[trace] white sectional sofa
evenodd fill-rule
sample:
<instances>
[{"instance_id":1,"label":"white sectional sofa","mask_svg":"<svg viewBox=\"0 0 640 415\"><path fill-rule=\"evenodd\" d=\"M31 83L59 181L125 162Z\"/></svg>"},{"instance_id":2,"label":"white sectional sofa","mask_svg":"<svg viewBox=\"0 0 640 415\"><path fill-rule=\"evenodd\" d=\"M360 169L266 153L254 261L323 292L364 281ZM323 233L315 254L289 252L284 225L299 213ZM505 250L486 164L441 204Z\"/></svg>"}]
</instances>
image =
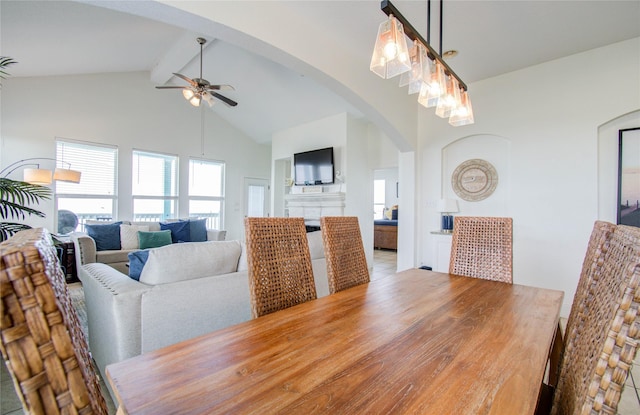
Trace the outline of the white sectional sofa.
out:
<instances>
[{"instance_id":1,"label":"white sectional sofa","mask_svg":"<svg viewBox=\"0 0 640 415\"><path fill-rule=\"evenodd\" d=\"M106 365L251 319L250 293L244 245L237 241L210 241L204 242L182 243L151 249L138 281L104 263L89 263L80 267L78 273L84 289L87 309L90 349L100 371L104 377ZM307 233L310 248L315 284L318 297L326 296L329 292L321 232Z\"/></svg>"},{"instance_id":2,"label":"white sectional sofa","mask_svg":"<svg viewBox=\"0 0 640 415\"><path fill-rule=\"evenodd\" d=\"M128 263L128 254L140 248L137 247L121 247L117 249L98 250L98 248L95 240L85 232L77 232L70 235L71 240L74 242L76 265L76 269L80 269L82 265L93 263L104 263L109 265L122 273L128 273L127 265ZM155 221L149 222L122 221L122 224L143 227L147 230L155 232L161 230L160 222ZM206 241L220 241L225 240L226 234L226 230L220 230L206 229ZM113 224L113 222L107 222L89 221L88 224L95 225Z\"/></svg>"}]
</instances>

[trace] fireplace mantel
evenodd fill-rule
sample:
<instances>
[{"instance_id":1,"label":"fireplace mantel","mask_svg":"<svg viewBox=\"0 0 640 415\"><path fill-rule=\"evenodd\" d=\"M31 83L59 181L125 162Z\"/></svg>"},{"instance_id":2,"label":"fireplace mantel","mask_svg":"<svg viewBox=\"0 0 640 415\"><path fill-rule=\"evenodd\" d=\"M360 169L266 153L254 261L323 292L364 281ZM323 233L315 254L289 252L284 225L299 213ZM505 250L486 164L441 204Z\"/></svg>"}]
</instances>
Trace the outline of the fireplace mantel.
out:
<instances>
[{"instance_id":1,"label":"fireplace mantel","mask_svg":"<svg viewBox=\"0 0 640 415\"><path fill-rule=\"evenodd\" d=\"M333 192L329 193L314 193L292 194L285 195L285 204L289 217L303 217L306 223L313 225L319 222L320 217L325 216L343 216L345 204L345 193L341 192Z\"/></svg>"}]
</instances>

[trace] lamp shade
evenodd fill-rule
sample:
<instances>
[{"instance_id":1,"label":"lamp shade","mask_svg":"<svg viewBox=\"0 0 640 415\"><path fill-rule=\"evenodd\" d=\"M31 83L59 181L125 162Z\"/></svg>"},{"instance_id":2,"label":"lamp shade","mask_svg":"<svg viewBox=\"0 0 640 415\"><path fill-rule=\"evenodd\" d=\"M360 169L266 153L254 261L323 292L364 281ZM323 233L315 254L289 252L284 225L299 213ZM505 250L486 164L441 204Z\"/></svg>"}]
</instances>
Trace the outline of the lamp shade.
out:
<instances>
[{"instance_id":1,"label":"lamp shade","mask_svg":"<svg viewBox=\"0 0 640 415\"><path fill-rule=\"evenodd\" d=\"M40 185L47 185L52 183L52 174L51 170L46 169L34 168L25 168L23 171L23 180L28 183Z\"/></svg>"},{"instance_id":2,"label":"lamp shade","mask_svg":"<svg viewBox=\"0 0 640 415\"><path fill-rule=\"evenodd\" d=\"M451 114L449 119L449 123L454 126L460 126L464 125L473 124L474 120L473 111L470 99L466 91L461 91L461 105L455 110Z\"/></svg>"},{"instance_id":3,"label":"lamp shade","mask_svg":"<svg viewBox=\"0 0 640 415\"><path fill-rule=\"evenodd\" d=\"M410 58L405 35L402 24L391 14L388 19L380 24L376 41L370 65L370 70L383 78L391 78L401 74L410 70L411 66Z\"/></svg>"},{"instance_id":4,"label":"lamp shade","mask_svg":"<svg viewBox=\"0 0 640 415\"><path fill-rule=\"evenodd\" d=\"M75 183L80 183L81 172L79 171L69 169L57 168L56 167L53 177L54 180Z\"/></svg>"},{"instance_id":5,"label":"lamp shade","mask_svg":"<svg viewBox=\"0 0 640 415\"><path fill-rule=\"evenodd\" d=\"M428 57L426 48L420 43L416 41L410 51L411 70L402 74L400 78L400 87L408 85L408 93L411 94L420 93L422 85L429 82L431 77L430 62L431 62Z\"/></svg>"},{"instance_id":6,"label":"lamp shade","mask_svg":"<svg viewBox=\"0 0 640 415\"><path fill-rule=\"evenodd\" d=\"M418 98L418 102L427 108L435 106L438 104L440 97L446 93L446 77L444 68L438 60L435 64L430 67L431 72L429 81L422 84L421 90Z\"/></svg>"},{"instance_id":7,"label":"lamp shade","mask_svg":"<svg viewBox=\"0 0 640 415\"><path fill-rule=\"evenodd\" d=\"M443 213L455 213L459 211L458 204L457 200L453 199L440 199L437 205L437 211Z\"/></svg>"}]
</instances>

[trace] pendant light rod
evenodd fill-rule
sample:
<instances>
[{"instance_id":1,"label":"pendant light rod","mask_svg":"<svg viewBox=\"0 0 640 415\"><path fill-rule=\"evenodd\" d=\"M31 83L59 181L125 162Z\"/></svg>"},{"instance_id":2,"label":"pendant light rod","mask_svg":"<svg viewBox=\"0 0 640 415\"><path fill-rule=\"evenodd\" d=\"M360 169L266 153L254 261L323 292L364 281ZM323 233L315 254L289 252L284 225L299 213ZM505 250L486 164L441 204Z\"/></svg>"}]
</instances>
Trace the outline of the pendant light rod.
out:
<instances>
[{"instance_id":1,"label":"pendant light rod","mask_svg":"<svg viewBox=\"0 0 640 415\"><path fill-rule=\"evenodd\" d=\"M439 53L442 57L443 49L443 0L440 0L440 8L439 12L440 16L439 25Z\"/></svg>"},{"instance_id":2,"label":"pendant light rod","mask_svg":"<svg viewBox=\"0 0 640 415\"><path fill-rule=\"evenodd\" d=\"M431 0L428 0L427 3L427 43L430 43L431 22Z\"/></svg>"},{"instance_id":3,"label":"pendant light rod","mask_svg":"<svg viewBox=\"0 0 640 415\"><path fill-rule=\"evenodd\" d=\"M458 82L460 87L466 91L468 90L467 85L462 80L449 66L444 60L418 32L398 10L389 0L382 0L381 5L381 10L388 15L393 15L396 19L402 23L405 33L411 40L420 42L427 48L429 57L441 63L445 70L446 74L454 77ZM442 34L442 23L440 30Z\"/></svg>"}]
</instances>

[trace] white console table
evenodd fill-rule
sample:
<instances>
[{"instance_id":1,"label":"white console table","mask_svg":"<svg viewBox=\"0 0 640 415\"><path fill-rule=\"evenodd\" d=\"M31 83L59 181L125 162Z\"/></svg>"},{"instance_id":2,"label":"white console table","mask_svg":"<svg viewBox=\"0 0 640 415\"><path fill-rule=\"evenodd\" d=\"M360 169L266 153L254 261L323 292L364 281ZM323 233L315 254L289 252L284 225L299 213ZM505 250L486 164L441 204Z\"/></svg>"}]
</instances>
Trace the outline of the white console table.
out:
<instances>
[{"instance_id":1,"label":"white console table","mask_svg":"<svg viewBox=\"0 0 640 415\"><path fill-rule=\"evenodd\" d=\"M433 252L432 253L433 263L432 265L433 271L440 272L448 272L452 241L452 234L439 231L432 231Z\"/></svg>"}]
</instances>

